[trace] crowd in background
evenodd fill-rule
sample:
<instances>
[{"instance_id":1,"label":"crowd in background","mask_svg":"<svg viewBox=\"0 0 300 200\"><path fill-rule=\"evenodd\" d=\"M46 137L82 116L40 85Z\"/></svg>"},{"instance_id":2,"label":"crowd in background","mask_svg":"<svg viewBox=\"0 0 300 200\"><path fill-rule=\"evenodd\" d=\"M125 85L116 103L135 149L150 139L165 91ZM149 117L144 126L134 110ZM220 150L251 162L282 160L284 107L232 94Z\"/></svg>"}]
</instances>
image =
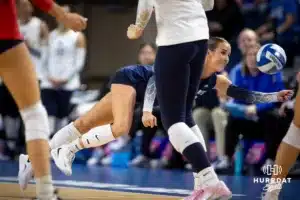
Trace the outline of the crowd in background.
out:
<instances>
[{"instance_id":1,"label":"crowd in background","mask_svg":"<svg viewBox=\"0 0 300 200\"><path fill-rule=\"evenodd\" d=\"M300 13L300 3L296 0L215 0L215 8L207 14L211 36L217 36L226 38L232 45L232 53L229 64L224 72L235 85L251 90L266 92L278 91L284 88L297 88L300 77L300 73L293 73L297 68L297 58L300 54L296 46L299 42L300 24L298 17ZM220 97L214 89L202 95L197 95L193 112L194 118L204 136L208 147L208 153L216 170L220 172L232 169L235 158L236 146L243 141L243 150L245 154L245 167L254 165L261 166L272 164L275 158L277 149L288 128L293 116L293 99L282 104L275 103L253 104L249 105L226 97ZM109 76L106 83L99 89L100 93L97 97L78 106L70 100L81 87L80 74L85 62L86 39L83 33L76 33L58 24L54 30L49 31L46 24L39 18L32 16L33 9L28 0L21 0L18 6L20 28L37 69L41 90L42 100L48 112L52 135L71 120L83 114L87 109L80 109L84 104L89 108L108 91ZM85 163L90 166L97 165L130 166L160 168L180 168L190 169L190 165L186 163L184 158L173 149L162 126L160 119L159 105L155 104L153 112L158 120L158 126L154 128L147 128L142 125L142 105L136 105L133 123L129 134L120 138L114 142L101 147L80 152L75 161ZM20 152L24 152L24 134L22 122L14 102L5 85L0 84L0 110L1 118L0 147L0 160L15 159ZM275 42L284 48L287 54L288 62L284 71L274 75L263 74L256 68L256 55L260 46L269 42ZM137 56L137 63L143 65L152 65L155 59L156 49L155 45L148 43L141 45Z\"/></svg>"}]
</instances>

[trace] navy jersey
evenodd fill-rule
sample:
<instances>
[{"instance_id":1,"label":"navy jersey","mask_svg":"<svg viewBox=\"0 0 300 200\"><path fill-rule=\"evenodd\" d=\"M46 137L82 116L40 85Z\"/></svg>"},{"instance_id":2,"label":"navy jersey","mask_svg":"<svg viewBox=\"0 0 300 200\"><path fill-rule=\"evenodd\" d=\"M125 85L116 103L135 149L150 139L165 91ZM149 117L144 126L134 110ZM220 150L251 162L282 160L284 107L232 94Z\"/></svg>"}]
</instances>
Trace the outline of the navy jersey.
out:
<instances>
[{"instance_id":1,"label":"navy jersey","mask_svg":"<svg viewBox=\"0 0 300 200\"><path fill-rule=\"evenodd\" d=\"M219 105L219 100L217 96L217 92L214 88L216 84L217 76L216 72L209 77L205 79L201 79L200 86L199 84L199 89L196 96L196 106L199 107L204 107L210 109L211 109Z\"/></svg>"},{"instance_id":2,"label":"navy jersey","mask_svg":"<svg viewBox=\"0 0 300 200\"><path fill-rule=\"evenodd\" d=\"M154 74L153 67L154 66L134 65L129 65L131 66L126 66L118 70L115 75L112 79L111 83L114 84L120 84L129 85L135 88L137 94L136 98L136 102L138 103L142 102L144 98L144 94L147 86L148 81L153 74Z\"/></svg>"}]
</instances>

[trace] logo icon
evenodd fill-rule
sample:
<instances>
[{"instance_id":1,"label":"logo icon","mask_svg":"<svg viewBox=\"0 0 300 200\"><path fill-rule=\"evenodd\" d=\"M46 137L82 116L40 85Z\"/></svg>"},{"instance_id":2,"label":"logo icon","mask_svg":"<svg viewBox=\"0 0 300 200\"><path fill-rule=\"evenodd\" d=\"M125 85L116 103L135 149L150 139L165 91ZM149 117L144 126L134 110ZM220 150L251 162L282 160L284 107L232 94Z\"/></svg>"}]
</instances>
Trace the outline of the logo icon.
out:
<instances>
[{"instance_id":1,"label":"logo icon","mask_svg":"<svg viewBox=\"0 0 300 200\"><path fill-rule=\"evenodd\" d=\"M264 174L269 176L273 174L273 175L277 175L276 176L281 174L282 172L282 167L278 165L272 165L274 166L270 165L267 165L263 167L263 172Z\"/></svg>"}]
</instances>

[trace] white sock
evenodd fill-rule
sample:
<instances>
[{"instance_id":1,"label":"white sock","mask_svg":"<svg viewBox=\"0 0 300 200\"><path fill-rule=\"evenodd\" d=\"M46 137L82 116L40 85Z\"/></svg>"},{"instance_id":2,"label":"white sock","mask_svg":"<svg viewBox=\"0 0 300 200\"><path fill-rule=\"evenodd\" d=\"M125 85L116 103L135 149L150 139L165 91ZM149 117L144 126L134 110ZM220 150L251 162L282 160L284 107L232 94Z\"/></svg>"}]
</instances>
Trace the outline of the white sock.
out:
<instances>
[{"instance_id":1,"label":"white sock","mask_svg":"<svg viewBox=\"0 0 300 200\"><path fill-rule=\"evenodd\" d=\"M92 129L85 134L80 138L79 138L70 144L68 145L71 151L75 153L80 150L82 149L81 145L78 145L80 141L81 140L83 144L84 148L89 148L101 146L115 140L115 139L112 133L111 127L110 123L109 125L105 125L96 127Z\"/></svg>"},{"instance_id":2,"label":"white sock","mask_svg":"<svg viewBox=\"0 0 300 200\"><path fill-rule=\"evenodd\" d=\"M190 128L196 135L200 141L200 142L203 147L206 153L207 151L207 150L204 138L198 126L196 125Z\"/></svg>"},{"instance_id":3,"label":"white sock","mask_svg":"<svg viewBox=\"0 0 300 200\"><path fill-rule=\"evenodd\" d=\"M27 141L42 139L47 140L50 134L47 113L44 107L40 101L35 104L31 106L24 109L20 110L20 113L24 123L25 129L26 142Z\"/></svg>"},{"instance_id":4,"label":"white sock","mask_svg":"<svg viewBox=\"0 0 300 200\"><path fill-rule=\"evenodd\" d=\"M37 198L40 199L50 200L53 199L54 191L53 182L52 184L52 179L51 175L46 175L48 176L38 177L40 178L35 178L36 182L36 188Z\"/></svg>"},{"instance_id":5,"label":"white sock","mask_svg":"<svg viewBox=\"0 0 300 200\"><path fill-rule=\"evenodd\" d=\"M49 144L51 149L54 149L59 147L65 144L68 144L75 140L81 136L80 132L77 130L72 121L71 123L61 129L56 133L55 134L51 140Z\"/></svg>"},{"instance_id":6,"label":"white sock","mask_svg":"<svg viewBox=\"0 0 300 200\"><path fill-rule=\"evenodd\" d=\"M82 138L77 138L77 139L67 145L67 146L71 152L75 154L77 152L83 149L83 148L80 144L80 139Z\"/></svg>"},{"instance_id":7,"label":"white sock","mask_svg":"<svg viewBox=\"0 0 300 200\"><path fill-rule=\"evenodd\" d=\"M217 175L212 167L209 167L204 169L198 173L194 173L194 188L197 189L201 187L214 185L218 183L219 181Z\"/></svg>"}]
</instances>

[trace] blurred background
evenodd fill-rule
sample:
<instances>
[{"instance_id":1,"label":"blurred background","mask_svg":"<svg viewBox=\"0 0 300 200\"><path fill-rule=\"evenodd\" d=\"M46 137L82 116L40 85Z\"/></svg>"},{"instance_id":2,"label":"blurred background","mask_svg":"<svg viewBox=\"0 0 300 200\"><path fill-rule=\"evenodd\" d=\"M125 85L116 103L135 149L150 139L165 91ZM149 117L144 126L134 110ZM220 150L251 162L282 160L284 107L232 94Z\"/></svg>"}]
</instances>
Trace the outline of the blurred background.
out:
<instances>
[{"instance_id":1,"label":"blurred background","mask_svg":"<svg viewBox=\"0 0 300 200\"><path fill-rule=\"evenodd\" d=\"M126 36L127 27L135 21L137 0L99 0L94 2L88 1L57 1L58 3L68 5L68 9L80 13L88 18L88 27L83 33L77 34L71 33L52 19L30 5L30 1L24 0L18 0L18 7L20 28L37 67L42 94L42 100L48 111L52 134L71 121L82 115L109 91L108 84L109 79L119 67L134 64L153 64L156 52L155 42L156 28L154 15L151 19L142 39L135 41L128 40ZM223 37L229 41L232 46L230 62L223 73L227 75L233 83L241 87L253 90L265 92L275 88L279 90L285 88L297 89L300 76L298 72L300 65L300 50L299 46L300 34L300 0L215 0L215 8L207 13L211 36ZM262 173L261 168L274 162L277 148L286 132L293 117L293 99L283 104L267 104L247 105L228 98L222 98L213 90L204 95L197 97L195 102L194 117L203 134L209 146L208 154L217 172L221 174L234 174L237 168L242 168L244 174L255 175ZM85 150L77 154L75 162L90 166L101 165L119 167L133 167L176 169L191 170L184 158L173 149L161 124L152 129L143 127L141 122L142 110L142 105L137 105L131 130L129 134L108 145L94 149ZM23 125L15 104L4 84L0 84L0 160L16 160L18 155L25 151ZM257 42L263 44L271 42L276 43L283 47L287 54L288 62L285 68L281 73L274 75L260 74L255 65L256 50L252 48L252 44ZM73 53L75 48L86 48L87 55L84 59L84 65L76 68L70 64L76 57ZM290 172L295 175L300 174L300 168L297 163ZM258 112L251 116L248 111L251 106L256 106ZM70 70L63 79L60 75L60 68ZM159 120L159 105L153 109Z\"/></svg>"}]
</instances>

